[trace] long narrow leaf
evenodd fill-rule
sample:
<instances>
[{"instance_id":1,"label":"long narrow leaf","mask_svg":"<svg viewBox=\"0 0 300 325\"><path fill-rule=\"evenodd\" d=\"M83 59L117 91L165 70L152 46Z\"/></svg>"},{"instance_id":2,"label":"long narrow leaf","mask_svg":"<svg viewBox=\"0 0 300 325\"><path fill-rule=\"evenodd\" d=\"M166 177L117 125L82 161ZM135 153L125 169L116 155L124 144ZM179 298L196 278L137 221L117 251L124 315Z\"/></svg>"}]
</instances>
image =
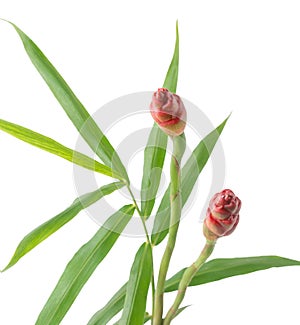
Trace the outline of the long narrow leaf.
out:
<instances>
[{"instance_id":1,"label":"long narrow leaf","mask_svg":"<svg viewBox=\"0 0 300 325\"><path fill-rule=\"evenodd\" d=\"M155 203L155 199L159 186L161 178L161 175L164 163L167 144L168 137L155 123L152 129L148 139L147 145L144 152L144 163L141 193L141 211L143 216L149 217ZM178 77L179 55L179 40L178 23L176 23L176 39L174 51L172 59L164 81L163 87L167 88L172 92L176 92Z\"/></svg>"},{"instance_id":2,"label":"long narrow leaf","mask_svg":"<svg viewBox=\"0 0 300 325\"><path fill-rule=\"evenodd\" d=\"M140 248L137 253L133 264L130 273L129 282L128 280L126 295L123 312L119 325L142 325L144 322L144 318L146 306L147 295L151 279L152 271L152 254L150 245L148 243L144 243Z\"/></svg>"},{"instance_id":3,"label":"long narrow leaf","mask_svg":"<svg viewBox=\"0 0 300 325\"><path fill-rule=\"evenodd\" d=\"M141 197L141 212L144 217L149 217L152 211L153 207L155 203L155 199L160 183L162 170L165 158L167 142L167 135L161 131L159 127L155 124L153 127L149 136L147 145L144 152L144 164L142 184Z\"/></svg>"},{"instance_id":4,"label":"long narrow leaf","mask_svg":"<svg viewBox=\"0 0 300 325\"><path fill-rule=\"evenodd\" d=\"M174 93L176 93L177 87L178 78L179 62L179 37L178 24L178 20L176 23L176 38L174 51L172 59L168 70L164 81L163 87Z\"/></svg>"},{"instance_id":5,"label":"long narrow leaf","mask_svg":"<svg viewBox=\"0 0 300 325\"><path fill-rule=\"evenodd\" d=\"M95 313L88 323L87 325L99 325L106 324L116 315L122 310L124 305L126 294L127 287L127 283L125 283L114 295L102 309ZM144 319L144 323L145 323L150 320L151 320L151 315L148 314L150 313L145 313ZM119 325L120 324L120 320L119 320L113 324L115 325Z\"/></svg>"},{"instance_id":6,"label":"long narrow leaf","mask_svg":"<svg viewBox=\"0 0 300 325\"><path fill-rule=\"evenodd\" d=\"M127 173L118 155L108 140L79 100L59 73L38 47L26 34L13 23L9 22L15 29L22 41L25 49L30 59L37 70L45 81L56 98L76 128L91 148L99 157L103 162L124 177L128 181Z\"/></svg>"},{"instance_id":7,"label":"long narrow leaf","mask_svg":"<svg viewBox=\"0 0 300 325\"><path fill-rule=\"evenodd\" d=\"M37 319L36 325L58 325L66 314L82 288L94 271L108 253L130 220L135 209L134 205L129 205L122 208L110 217L98 231L91 240L81 247L68 264L60 279Z\"/></svg>"},{"instance_id":8,"label":"long narrow leaf","mask_svg":"<svg viewBox=\"0 0 300 325\"><path fill-rule=\"evenodd\" d=\"M182 200L183 206L187 201L189 196L196 182L198 177L206 164L215 145L225 126L228 118L214 130L205 137L197 146L188 160L184 166L182 170ZM153 244L157 245L167 236L170 219L169 196L169 186L163 197L155 218L154 224L152 232L152 240Z\"/></svg>"},{"instance_id":9,"label":"long narrow leaf","mask_svg":"<svg viewBox=\"0 0 300 325\"><path fill-rule=\"evenodd\" d=\"M190 284L190 286L196 286L224 279L225 278L241 275L264 270L275 267L300 266L300 261L293 260L282 257L274 256L261 256L257 257L214 259L204 264ZM176 291L185 269L183 269L166 281L165 292L171 292ZM126 293L126 283L118 292L118 299L124 301ZM109 308L113 308L112 304ZM184 309L189 306L181 308ZM94 324L101 325L96 323Z\"/></svg>"},{"instance_id":10,"label":"long narrow leaf","mask_svg":"<svg viewBox=\"0 0 300 325\"><path fill-rule=\"evenodd\" d=\"M226 278L258 271L268 269L274 267L296 266L300 266L300 261L293 260L277 256L259 256L255 257L235 258L219 259L215 259L208 262L203 265L197 273L190 284L190 286L195 286L220 280ZM181 279L185 269L183 269L168 280L167 280L165 288L165 292L170 292L174 291L178 289L178 285Z\"/></svg>"},{"instance_id":11,"label":"long narrow leaf","mask_svg":"<svg viewBox=\"0 0 300 325\"><path fill-rule=\"evenodd\" d=\"M96 312L90 320L87 325L99 325L106 324L116 315L123 309L124 304L126 295L127 283L126 283L119 289L103 308Z\"/></svg>"},{"instance_id":12,"label":"long narrow leaf","mask_svg":"<svg viewBox=\"0 0 300 325\"><path fill-rule=\"evenodd\" d=\"M48 137L26 128L16 124L0 119L0 130L1 130L23 141L67 160L85 168L95 171L108 176L112 176L117 177L117 173L112 171L111 168L104 165L81 153L72 150L59 143L52 139Z\"/></svg>"},{"instance_id":13,"label":"long narrow leaf","mask_svg":"<svg viewBox=\"0 0 300 325\"><path fill-rule=\"evenodd\" d=\"M16 264L23 256L29 252L47 238L58 230L63 226L74 218L80 211L94 203L104 196L110 194L114 191L124 186L124 184L120 182L109 184L104 186L95 191L81 196L74 201L72 205L56 216L41 225L35 229L25 236L19 244L13 256L8 264L2 272L6 270Z\"/></svg>"}]
</instances>

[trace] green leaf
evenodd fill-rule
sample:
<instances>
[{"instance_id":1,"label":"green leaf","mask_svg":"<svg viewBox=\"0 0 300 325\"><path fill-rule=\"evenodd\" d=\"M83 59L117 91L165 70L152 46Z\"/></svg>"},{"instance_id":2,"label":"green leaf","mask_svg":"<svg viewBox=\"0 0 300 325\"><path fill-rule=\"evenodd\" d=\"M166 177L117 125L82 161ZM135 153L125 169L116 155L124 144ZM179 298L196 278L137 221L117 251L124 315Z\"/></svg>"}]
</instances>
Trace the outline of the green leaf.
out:
<instances>
[{"instance_id":1,"label":"green leaf","mask_svg":"<svg viewBox=\"0 0 300 325\"><path fill-rule=\"evenodd\" d=\"M70 149L50 138L26 128L16 124L0 119L0 130L1 130L23 141L67 160L85 168L95 171L108 176L114 177L121 178L121 176L117 177L117 174L108 167L104 165L81 153L74 151Z\"/></svg>"},{"instance_id":2,"label":"green leaf","mask_svg":"<svg viewBox=\"0 0 300 325\"><path fill-rule=\"evenodd\" d=\"M119 289L103 308L96 312L90 320L87 325L101 325L106 324L116 315L123 309L124 304L126 295L127 283L126 283Z\"/></svg>"},{"instance_id":3,"label":"green leaf","mask_svg":"<svg viewBox=\"0 0 300 325\"><path fill-rule=\"evenodd\" d=\"M195 286L204 284L224 279L225 278L241 275L276 267L296 266L300 266L300 261L285 258L276 256L261 256L257 257L233 258L215 259L205 263L197 273L197 274L190 284L190 286ZM185 269L183 269L172 277L166 281L165 292L171 292L176 291ZM125 284L118 292L118 299L124 301L126 293ZM180 309L178 314L186 308L189 306L187 306ZM87 324L90 325L95 325L93 324ZM96 323L95 324L100 325Z\"/></svg>"},{"instance_id":4,"label":"green leaf","mask_svg":"<svg viewBox=\"0 0 300 325\"><path fill-rule=\"evenodd\" d=\"M33 41L21 30L14 23L8 22L14 27L22 41L25 49L30 59L37 70L45 81L52 92L78 131L92 149L106 165L110 167L125 178L128 182L128 177L125 169L117 153L91 116L56 69Z\"/></svg>"},{"instance_id":5,"label":"green leaf","mask_svg":"<svg viewBox=\"0 0 300 325\"><path fill-rule=\"evenodd\" d=\"M144 153L144 163L141 194L141 211L143 216L149 217L152 211L159 186L161 178L161 175L164 163L168 137L154 122ZM168 89L172 92L176 92L178 77L179 55L179 42L178 21L176 24L176 39L174 51L172 59L164 81L163 87Z\"/></svg>"},{"instance_id":6,"label":"green leaf","mask_svg":"<svg viewBox=\"0 0 300 325\"><path fill-rule=\"evenodd\" d=\"M179 61L179 37L178 24L178 20L176 23L176 39L174 51L172 59L164 81L163 87L174 93L176 93L178 79Z\"/></svg>"},{"instance_id":7,"label":"green leaf","mask_svg":"<svg viewBox=\"0 0 300 325\"><path fill-rule=\"evenodd\" d=\"M182 170L182 204L184 205L187 201L197 180L197 179L207 162L213 149L227 122L228 118L226 118L223 123L205 137L197 146L192 153L192 154L184 166ZM169 195L170 185L164 195L162 199L156 215L152 232L152 244L157 245L163 241L167 234L170 221L170 212Z\"/></svg>"},{"instance_id":8,"label":"green leaf","mask_svg":"<svg viewBox=\"0 0 300 325\"><path fill-rule=\"evenodd\" d=\"M165 158L166 149L167 143L167 135L161 131L159 127L155 124L153 127L149 136L147 145L144 152L144 164L142 184L141 197L141 210L142 216L149 217L152 211L155 201L156 196L160 183L162 170Z\"/></svg>"},{"instance_id":9,"label":"green leaf","mask_svg":"<svg viewBox=\"0 0 300 325\"><path fill-rule=\"evenodd\" d=\"M135 209L133 205L129 205L123 207L109 218L97 232L91 240L81 247L68 264L51 295L42 310L37 320L36 325L58 325L61 321L69 309L84 285L97 267L108 253L130 220Z\"/></svg>"},{"instance_id":10,"label":"green leaf","mask_svg":"<svg viewBox=\"0 0 300 325\"><path fill-rule=\"evenodd\" d=\"M197 273L191 282L190 286L200 285L239 275L246 274L275 267L296 266L300 266L300 261L293 260L277 256L260 256L256 257L234 258L229 258L215 259L208 262L203 265ZM185 269L183 269L168 280L166 282L165 288L165 292L170 292L174 291L178 289L178 285L181 279Z\"/></svg>"},{"instance_id":11,"label":"green leaf","mask_svg":"<svg viewBox=\"0 0 300 325\"><path fill-rule=\"evenodd\" d=\"M8 264L1 272L6 270L16 264L20 259L22 257L51 235L58 230L63 226L70 221L82 210L86 208L94 203L104 196L110 194L114 191L124 186L124 184L120 182L110 184L106 185L93 192L83 195L77 198L72 204L72 205L56 216L41 225L35 229L25 236L19 244L13 256Z\"/></svg>"},{"instance_id":12,"label":"green leaf","mask_svg":"<svg viewBox=\"0 0 300 325\"><path fill-rule=\"evenodd\" d=\"M151 279L152 271L152 253L150 245L148 243L144 243L139 249L135 257L135 259L130 272L129 282L128 280L126 295L123 312L119 325L142 325L144 322L144 318L146 307L146 303L148 290Z\"/></svg>"}]
</instances>

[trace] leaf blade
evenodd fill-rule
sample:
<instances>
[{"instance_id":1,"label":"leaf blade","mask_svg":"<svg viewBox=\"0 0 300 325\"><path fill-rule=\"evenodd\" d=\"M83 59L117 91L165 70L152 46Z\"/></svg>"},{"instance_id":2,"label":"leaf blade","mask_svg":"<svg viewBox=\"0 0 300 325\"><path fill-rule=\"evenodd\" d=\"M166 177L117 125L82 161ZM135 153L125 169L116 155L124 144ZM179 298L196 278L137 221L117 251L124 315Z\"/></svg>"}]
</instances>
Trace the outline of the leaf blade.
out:
<instances>
[{"instance_id":1,"label":"leaf blade","mask_svg":"<svg viewBox=\"0 0 300 325\"><path fill-rule=\"evenodd\" d=\"M167 142L168 140L167 135L161 131L157 124L154 124L149 136L147 144L144 151L144 163L142 183L141 194L141 212L144 217L149 217L151 213L155 203L155 199L160 183L161 176L165 158Z\"/></svg>"},{"instance_id":2,"label":"leaf blade","mask_svg":"<svg viewBox=\"0 0 300 325\"><path fill-rule=\"evenodd\" d=\"M125 301L124 305L123 312L121 319L119 323L121 325L142 325L144 321L146 306L147 295L151 279L152 271L152 254L150 245L148 243L144 243L139 249L135 257L130 273L129 281L128 281Z\"/></svg>"},{"instance_id":3,"label":"leaf blade","mask_svg":"<svg viewBox=\"0 0 300 325\"><path fill-rule=\"evenodd\" d=\"M0 130L1 130L25 142L41 149L65 159L87 169L92 170L110 177L116 177L117 173L112 171L110 167L106 166L83 154L75 151L67 147L48 137L24 127L11 122L0 119ZM120 176L117 178L121 178Z\"/></svg>"},{"instance_id":4,"label":"leaf blade","mask_svg":"<svg viewBox=\"0 0 300 325\"><path fill-rule=\"evenodd\" d=\"M58 325L69 309L84 285L96 268L106 256L131 218L135 209L134 205L129 205L122 208L111 216L90 240L80 248L68 264L66 268L53 291L41 312L37 320L36 325Z\"/></svg>"},{"instance_id":5,"label":"leaf blade","mask_svg":"<svg viewBox=\"0 0 300 325\"><path fill-rule=\"evenodd\" d=\"M178 80L179 62L179 37L178 20L176 23L176 37L175 46L172 59L165 78L164 82L163 87L174 93L176 93Z\"/></svg>"},{"instance_id":6,"label":"leaf blade","mask_svg":"<svg viewBox=\"0 0 300 325\"><path fill-rule=\"evenodd\" d=\"M222 273L225 267L224 264L220 264L220 261L228 261L228 271L232 266L231 260L237 260L235 259L216 259L208 262L204 264L202 268L198 271L197 276L191 283L190 286L200 285L224 279ZM256 262L257 269L248 270L247 272L236 274L238 272L231 268L231 273L230 277L246 274L259 271L266 270L273 267L296 266L300 266L300 261L293 260L277 256L262 256L262 258L267 258L270 260L265 265L261 264L260 257L253 257L239 258L243 263L248 264L244 262L250 261L249 266L253 265L253 262ZM178 285L183 274L185 270L184 268L166 281L165 292L172 292L178 290ZM120 298L125 300L126 290L123 289L123 285ZM217 272L213 263L216 263L220 265L219 269ZM189 306L187 306L180 309L180 312ZM87 324L90 325L101 325L100 324Z\"/></svg>"},{"instance_id":7,"label":"leaf blade","mask_svg":"<svg viewBox=\"0 0 300 325\"><path fill-rule=\"evenodd\" d=\"M154 206L156 196L159 186L165 158L168 136L154 123L147 142L144 152L144 164L142 181L141 192L141 212L144 217L149 217ZM179 39L178 22L176 22L176 37L174 50L172 59L165 77L163 87L168 89L172 92L176 93L178 79L179 57Z\"/></svg>"},{"instance_id":8,"label":"leaf blade","mask_svg":"<svg viewBox=\"0 0 300 325\"><path fill-rule=\"evenodd\" d=\"M254 257L235 258L219 259L215 259L208 262L203 265L197 273L190 284L192 286L200 285L224 279L230 277L246 274L275 267L296 266L300 266L300 261L293 260L278 256L256 256ZM171 292L177 290L180 280L185 270L185 268L177 273L172 277L166 281L165 292Z\"/></svg>"},{"instance_id":9,"label":"leaf blade","mask_svg":"<svg viewBox=\"0 0 300 325\"><path fill-rule=\"evenodd\" d=\"M25 50L31 61L54 95L76 128L91 148L105 164L123 176L126 181L129 181L126 170L117 153L91 116L56 69L34 42L19 28L11 22L7 21L9 23L13 26L23 43Z\"/></svg>"},{"instance_id":10,"label":"leaf blade","mask_svg":"<svg viewBox=\"0 0 300 325\"><path fill-rule=\"evenodd\" d=\"M33 230L23 238L17 247L13 256L8 264L1 272L3 272L11 267L17 263L20 259L43 241L70 221L81 211L85 208L91 205L97 201L104 196L110 194L114 191L124 186L124 184L120 182L110 184L106 185L93 192L88 193L74 200L71 206Z\"/></svg>"},{"instance_id":11,"label":"leaf blade","mask_svg":"<svg viewBox=\"0 0 300 325\"><path fill-rule=\"evenodd\" d=\"M226 124L229 117L227 117L220 125L206 136L197 146L194 150L182 169L182 202L183 206L187 201L190 194L196 182L198 177L206 164L214 147ZM160 244L163 241L167 234L170 221L169 196L170 185L164 195L162 199L155 218L152 233L151 239L153 244L156 245Z\"/></svg>"}]
</instances>

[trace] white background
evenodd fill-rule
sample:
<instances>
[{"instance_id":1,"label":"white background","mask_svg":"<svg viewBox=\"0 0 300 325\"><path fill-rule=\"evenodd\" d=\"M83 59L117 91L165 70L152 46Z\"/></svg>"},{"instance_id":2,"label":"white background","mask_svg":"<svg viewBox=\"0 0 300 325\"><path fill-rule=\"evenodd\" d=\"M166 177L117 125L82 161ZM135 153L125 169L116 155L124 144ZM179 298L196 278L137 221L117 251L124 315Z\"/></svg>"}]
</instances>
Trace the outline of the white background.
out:
<instances>
[{"instance_id":1,"label":"white background","mask_svg":"<svg viewBox=\"0 0 300 325\"><path fill-rule=\"evenodd\" d=\"M225 186L233 189L243 201L240 225L232 236L220 240L212 257L235 257L273 254L300 260L299 213L299 158L300 58L300 6L298 1L101 1L0 1L0 16L14 22L34 40L54 64L91 113L113 98L133 92L154 90L161 85L173 51L175 20L179 18L181 42L180 70L178 93L196 104L217 125L232 111L232 116L222 136L226 159L226 173ZM72 173L72 164L21 142L1 132L0 137L0 267L5 266L19 241L31 230L67 207L76 196ZM173 324L298 324L299 285L299 266L264 271L229 279L188 290L185 303L193 305L175 320ZM15 267L0 275L0 325L33 324L68 261L77 249L95 233L99 227L82 212L78 217L21 260ZM52 137L70 147L74 147L77 137L76 131L28 59L16 33L8 24L0 21L0 118L15 122ZM122 237L91 278L62 322L65 325L85 325L89 319L127 279L134 255L143 239ZM170 269L170 275L193 261L203 244L198 209L193 209L184 221L180 230L177 249ZM160 246L155 252L159 258L164 246ZM173 296L168 294L167 304L171 303ZM210 172L208 166L201 177Z\"/></svg>"}]
</instances>

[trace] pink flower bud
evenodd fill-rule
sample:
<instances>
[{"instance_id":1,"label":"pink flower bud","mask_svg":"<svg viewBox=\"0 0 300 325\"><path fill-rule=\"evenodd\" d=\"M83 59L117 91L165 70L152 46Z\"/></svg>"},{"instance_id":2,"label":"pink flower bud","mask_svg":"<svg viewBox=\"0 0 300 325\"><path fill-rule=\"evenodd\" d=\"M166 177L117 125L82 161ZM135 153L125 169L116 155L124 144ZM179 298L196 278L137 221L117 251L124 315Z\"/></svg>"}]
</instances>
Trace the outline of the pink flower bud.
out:
<instances>
[{"instance_id":1,"label":"pink flower bud","mask_svg":"<svg viewBox=\"0 0 300 325\"><path fill-rule=\"evenodd\" d=\"M221 192L214 195L210 201L209 206L207 210L207 214L204 223L203 230L205 237L209 240L215 240L222 236L226 236L232 233L236 227L239 221L239 213L241 206L241 202L230 189L226 189Z\"/></svg>"},{"instance_id":2,"label":"pink flower bud","mask_svg":"<svg viewBox=\"0 0 300 325\"><path fill-rule=\"evenodd\" d=\"M171 93L168 89L164 88L160 88L155 92L154 92L150 106L151 115L160 128L167 134L171 136L177 136L181 135L184 131L186 123L186 110L183 103L181 99L178 95Z\"/></svg>"}]
</instances>

